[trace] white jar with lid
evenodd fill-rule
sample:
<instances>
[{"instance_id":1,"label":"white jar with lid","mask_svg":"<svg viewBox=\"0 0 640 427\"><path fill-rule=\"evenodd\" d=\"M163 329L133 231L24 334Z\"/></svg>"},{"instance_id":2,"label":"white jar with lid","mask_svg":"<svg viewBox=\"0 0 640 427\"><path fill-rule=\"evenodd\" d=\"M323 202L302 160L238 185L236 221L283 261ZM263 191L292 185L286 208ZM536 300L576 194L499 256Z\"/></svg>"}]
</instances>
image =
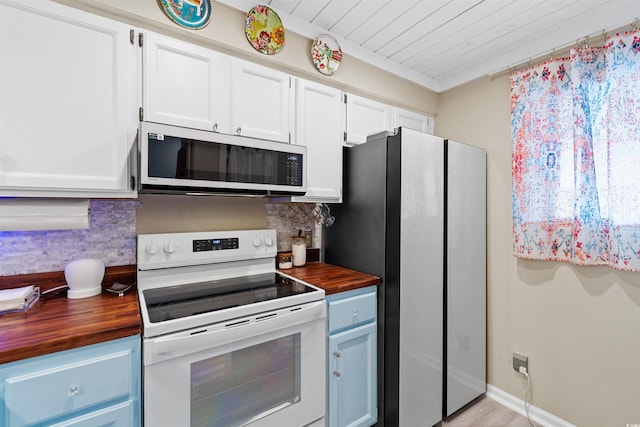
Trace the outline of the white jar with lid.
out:
<instances>
[{"instance_id":1,"label":"white jar with lid","mask_svg":"<svg viewBox=\"0 0 640 427\"><path fill-rule=\"evenodd\" d=\"M292 238L292 260L293 266L303 266L306 262L306 242L304 237L296 237L298 236Z\"/></svg>"}]
</instances>

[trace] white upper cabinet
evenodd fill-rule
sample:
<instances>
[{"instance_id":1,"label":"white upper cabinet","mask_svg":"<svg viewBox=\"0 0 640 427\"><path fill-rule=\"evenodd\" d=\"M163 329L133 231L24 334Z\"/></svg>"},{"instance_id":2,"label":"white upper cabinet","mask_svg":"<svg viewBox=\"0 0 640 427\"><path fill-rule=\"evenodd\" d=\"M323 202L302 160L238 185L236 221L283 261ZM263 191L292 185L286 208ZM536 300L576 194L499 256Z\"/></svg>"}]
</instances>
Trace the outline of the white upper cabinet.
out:
<instances>
[{"instance_id":1,"label":"white upper cabinet","mask_svg":"<svg viewBox=\"0 0 640 427\"><path fill-rule=\"evenodd\" d=\"M394 128L399 127L404 127L430 134L434 134L434 121L432 117L395 107L394 110Z\"/></svg>"},{"instance_id":2,"label":"white upper cabinet","mask_svg":"<svg viewBox=\"0 0 640 427\"><path fill-rule=\"evenodd\" d=\"M340 202L342 191L342 147L344 127L343 119L344 115L342 99L342 92L338 89L301 79L296 79L296 144L307 146L307 194L303 197L294 197L291 201L316 202Z\"/></svg>"},{"instance_id":3,"label":"white upper cabinet","mask_svg":"<svg viewBox=\"0 0 640 427\"><path fill-rule=\"evenodd\" d=\"M18 1L0 1L0 196L99 197L136 197L136 192L130 188L134 173L130 155L135 141L137 126L137 50L134 44L134 31L130 26L52 2L42 0Z\"/></svg>"},{"instance_id":4,"label":"white upper cabinet","mask_svg":"<svg viewBox=\"0 0 640 427\"><path fill-rule=\"evenodd\" d=\"M148 121L226 133L230 133L229 101L231 57L209 49L151 32L145 32L143 44L143 96L144 120Z\"/></svg>"},{"instance_id":5,"label":"white upper cabinet","mask_svg":"<svg viewBox=\"0 0 640 427\"><path fill-rule=\"evenodd\" d=\"M290 142L290 137L293 120L293 91L288 74L266 67L246 61L234 58L233 62L232 85L232 133L281 142Z\"/></svg>"},{"instance_id":6,"label":"white upper cabinet","mask_svg":"<svg viewBox=\"0 0 640 427\"><path fill-rule=\"evenodd\" d=\"M346 94L346 138L345 143L350 144L358 144L366 142L367 136L384 131L393 131L392 116L392 108L388 105L362 97L350 94Z\"/></svg>"}]
</instances>

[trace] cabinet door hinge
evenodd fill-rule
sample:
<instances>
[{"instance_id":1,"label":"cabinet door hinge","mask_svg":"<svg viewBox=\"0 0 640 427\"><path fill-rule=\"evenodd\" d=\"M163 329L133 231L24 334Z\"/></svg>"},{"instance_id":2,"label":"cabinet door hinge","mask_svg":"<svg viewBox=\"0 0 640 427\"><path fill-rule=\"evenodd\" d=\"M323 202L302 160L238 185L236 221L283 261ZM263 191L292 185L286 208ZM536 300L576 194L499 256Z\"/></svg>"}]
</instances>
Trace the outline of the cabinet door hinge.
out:
<instances>
[{"instance_id":1,"label":"cabinet door hinge","mask_svg":"<svg viewBox=\"0 0 640 427\"><path fill-rule=\"evenodd\" d=\"M130 189L133 191L135 191L136 185L136 179L134 175L130 176Z\"/></svg>"},{"instance_id":2,"label":"cabinet door hinge","mask_svg":"<svg viewBox=\"0 0 640 427\"><path fill-rule=\"evenodd\" d=\"M347 95L345 92L343 95L343 103L346 104L347 102Z\"/></svg>"},{"instance_id":3,"label":"cabinet door hinge","mask_svg":"<svg viewBox=\"0 0 640 427\"><path fill-rule=\"evenodd\" d=\"M144 120L144 112L143 107L140 107L139 110L139 120L142 121Z\"/></svg>"},{"instance_id":4,"label":"cabinet door hinge","mask_svg":"<svg viewBox=\"0 0 640 427\"><path fill-rule=\"evenodd\" d=\"M130 31L130 44L133 45L134 45L135 37L135 32L132 28Z\"/></svg>"},{"instance_id":5,"label":"cabinet door hinge","mask_svg":"<svg viewBox=\"0 0 640 427\"><path fill-rule=\"evenodd\" d=\"M347 142L347 132L345 132L347 131L343 132L343 141L346 142Z\"/></svg>"},{"instance_id":6,"label":"cabinet door hinge","mask_svg":"<svg viewBox=\"0 0 640 427\"><path fill-rule=\"evenodd\" d=\"M143 33L139 33L138 38L138 43L139 47L142 47L143 45Z\"/></svg>"}]
</instances>

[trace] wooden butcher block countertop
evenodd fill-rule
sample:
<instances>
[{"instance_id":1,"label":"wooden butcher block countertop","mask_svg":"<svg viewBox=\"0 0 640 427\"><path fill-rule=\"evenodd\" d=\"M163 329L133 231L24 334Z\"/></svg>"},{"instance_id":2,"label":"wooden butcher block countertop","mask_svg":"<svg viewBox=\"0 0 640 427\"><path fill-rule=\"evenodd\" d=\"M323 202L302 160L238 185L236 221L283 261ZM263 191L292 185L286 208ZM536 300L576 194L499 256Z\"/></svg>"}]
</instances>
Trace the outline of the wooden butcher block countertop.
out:
<instances>
[{"instance_id":1,"label":"wooden butcher block countertop","mask_svg":"<svg viewBox=\"0 0 640 427\"><path fill-rule=\"evenodd\" d=\"M91 297L76 299L68 299L65 294L54 294L43 296L28 311L21 313L11 313L0 316L0 363L6 363L135 335L142 333L142 325L136 288L132 287L121 297L103 290L101 294ZM14 276L0 277L0 289L15 288L30 285L39 286L41 291L65 284L64 272L55 272ZM136 275L135 266L108 267L102 286L109 286L115 281L126 284L134 283Z\"/></svg>"},{"instance_id":2,"label":"wooden butcher block countertop","mask_svg":"<svg viewBox=\"0 0 640 427\"><path fill-rule=\"evenodd\" d=\"M309 262L303 266L279 271L300 280L323 289L327 295L374 285L379 285L381 281L380 277L329 264L318 262Z\"/></svg>"}]
</instances>

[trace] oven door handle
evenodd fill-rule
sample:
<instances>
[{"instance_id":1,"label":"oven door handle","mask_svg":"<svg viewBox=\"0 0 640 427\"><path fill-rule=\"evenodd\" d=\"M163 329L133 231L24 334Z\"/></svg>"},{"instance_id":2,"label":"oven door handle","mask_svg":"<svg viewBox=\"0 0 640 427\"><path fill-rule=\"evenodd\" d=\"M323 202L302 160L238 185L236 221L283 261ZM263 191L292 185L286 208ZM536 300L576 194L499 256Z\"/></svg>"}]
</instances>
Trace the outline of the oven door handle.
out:
<instances>
[{"instance_id":1,"label":"oven door handle","mask_svg":"<svg viewBox=\"0 0 640 427\"><path fill-rule=\"evenodd\" d=\"M239 319L235 319L208 327L198 328L198 330L176 334L169 336L152 339L153 345L153 353L157 355L176 352L183 353L189 353L202 347L221 346L233 342L282 329L326 318L326 312L325 301L323 300L299 306L283 309Z\"/></svg>"}]
</instances>

